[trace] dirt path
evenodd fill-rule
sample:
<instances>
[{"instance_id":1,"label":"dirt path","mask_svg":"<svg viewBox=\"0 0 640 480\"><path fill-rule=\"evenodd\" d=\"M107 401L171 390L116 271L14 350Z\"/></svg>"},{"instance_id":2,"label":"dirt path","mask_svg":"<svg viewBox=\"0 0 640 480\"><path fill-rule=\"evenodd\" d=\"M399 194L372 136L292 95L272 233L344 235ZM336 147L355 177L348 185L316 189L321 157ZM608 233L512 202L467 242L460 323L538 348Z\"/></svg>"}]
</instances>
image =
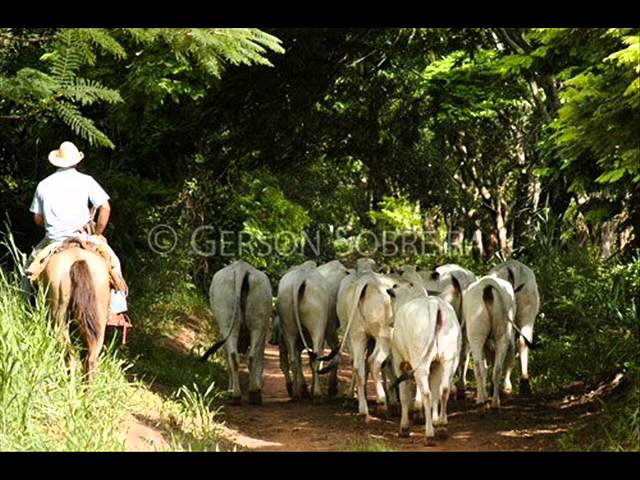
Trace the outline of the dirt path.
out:
<instances>
[{"instance_id":1,"label":"dirt path","mask_svg":"<svg viewBox=\"0 0 640 480\"><path fill-rule=\"evenodd\" d=\"M594 410L588 406L547 399L506 399L501 413L484 413L469 397L463 401L450 400L448 438L437 442L436 447L423 446L424 425L412 425L410 438L398 438L399 417L383 418L374 416L374 401L369 403L374 418L367 422L357 414L357 407L346 400L346 394L351 380L350 362L344 357L339 372L340 400L313 404L309 401L293 402L288 398L283 375L279 368L277 347L268 345L265 354L263 406L248 405L245 398L242 406L224 406L225 436L239 445L240 450L281 451L340 451L359 450L458 451L517 450L524 451L557 450L559 435ZM368 384L369 398L373 399L373 384ZM246 371L243 376L243 391L246 391ZM305 373L309 380L311 374L306 366Z\"/></svg>"}]
</instances>

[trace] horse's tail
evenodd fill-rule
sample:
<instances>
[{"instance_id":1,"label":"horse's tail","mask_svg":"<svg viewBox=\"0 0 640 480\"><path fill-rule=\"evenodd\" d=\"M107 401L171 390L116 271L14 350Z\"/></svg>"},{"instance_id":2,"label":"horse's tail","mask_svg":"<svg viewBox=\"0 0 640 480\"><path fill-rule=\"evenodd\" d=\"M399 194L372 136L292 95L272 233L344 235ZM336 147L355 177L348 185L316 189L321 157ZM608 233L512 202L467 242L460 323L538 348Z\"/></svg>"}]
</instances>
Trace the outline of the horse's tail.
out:
<instances>
[{"instance_id":1,"label":"horse's tail","mask_svg":"<svg viewBox=\"0 0 640 480\"><path fill-rule=\"evenodd\" d=\"M70 280L71 284L69 309L72 316L79 322L86 334L88 341L95 341L99 337L99 325L100 325L95 288L87 262L84 260L77 260L72 265L70 269Z\"/></svg>"}]
</instances>

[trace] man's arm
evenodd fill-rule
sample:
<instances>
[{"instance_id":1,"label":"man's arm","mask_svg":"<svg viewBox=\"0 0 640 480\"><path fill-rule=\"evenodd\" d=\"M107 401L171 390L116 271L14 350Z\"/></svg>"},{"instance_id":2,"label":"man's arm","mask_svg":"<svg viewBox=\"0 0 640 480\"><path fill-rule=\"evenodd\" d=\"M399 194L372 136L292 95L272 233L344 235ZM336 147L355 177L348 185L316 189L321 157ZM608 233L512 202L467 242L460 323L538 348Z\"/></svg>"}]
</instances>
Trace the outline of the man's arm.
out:
<instances>
[{"instance_id":1,"label":"man's arm","mask_svg":"<svg viewBox=\"0 0 640 480\"><path fill-rule=\"evenodd\" d=\"M96 235L102 235L108 223L110 216L111 208L108 200L99 207L98 216L96 227Z\"/></svg>"},{"instance_id":2,"label":"man's arm","mask_svg":"<svg viewBox=\"0 0 640 480\"><path fill-rule=\"evenodd\" d=\"M36 213L33 218L36 225L40 226L44 226L44 217L41 215Z\"/></svg>"}]
</instances>

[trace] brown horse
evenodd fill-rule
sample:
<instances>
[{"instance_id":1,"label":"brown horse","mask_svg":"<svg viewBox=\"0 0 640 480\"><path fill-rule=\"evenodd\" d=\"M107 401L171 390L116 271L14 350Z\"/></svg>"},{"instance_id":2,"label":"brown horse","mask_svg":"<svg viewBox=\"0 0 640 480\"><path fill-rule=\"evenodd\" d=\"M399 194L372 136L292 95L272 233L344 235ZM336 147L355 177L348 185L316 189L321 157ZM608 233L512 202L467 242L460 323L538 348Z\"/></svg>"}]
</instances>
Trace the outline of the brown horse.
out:
<instances>
[{"instance_id":1,"label":"brown horse","mask_svg":"<svg viewBox=\"0 0 640 480\"><path fill-rule=\"evenodd\" d=\"M108 269L104 260L96 253L73 246L52 256L43 272L43 281L48 287L48 294L52 315L71 361L74 365L71 339L69 329L71 321L75 321L79 327L82 339L87 350L86 355L85 371L89 382L92 380L98 357L104 342L105 331L109 313L110 297L110 282Z\"/></svg>"}]
</instances>

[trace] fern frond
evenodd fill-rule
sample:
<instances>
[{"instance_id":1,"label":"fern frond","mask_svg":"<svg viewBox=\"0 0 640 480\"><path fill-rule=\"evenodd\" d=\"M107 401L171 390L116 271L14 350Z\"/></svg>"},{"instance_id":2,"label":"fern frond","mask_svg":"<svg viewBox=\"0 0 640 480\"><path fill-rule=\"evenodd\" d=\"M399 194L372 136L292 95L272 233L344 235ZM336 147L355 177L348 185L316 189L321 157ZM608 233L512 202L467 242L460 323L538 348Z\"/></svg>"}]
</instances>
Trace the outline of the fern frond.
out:
<instances>
[{"instance_id":1,"label":"fern frond","mask_svg":"<svg viewBox=\"0 0 640 480\"><path fill-rule=\"evenodd\" d=\"M162 31L161 35L167 43L171 44L179 60L180 54L187 56L197 63L199 67L209 74L218 78L222 75L225 64L240 65L252 65L256 64L269 66L273 66L267 57L269 50L279 53L284 53L279 39L258 29L242 28L194 28L192 29L166 29Z\"/></svg>"},{"instance_id":2,"label":"fern frond","mask_svg":"<svg viewBox=\"0 0 640 480\"><path fill-rule=\"evenodd\" d=\"M99 145L113 149L116 147L107 136L97 128L92 120L82 116L81 112L74 106L64 101L55 102L54 110L58 116L64 123L70 127L72 131L82 138L88 141L92 146Z\"/></svg>"},{"instance_id":3,"label":"fern frond","mask_svg":"<svg viewBox=\"0 0 640 480\"><path fill-rule=\"evenodd\" d=\"M17 72L15 77L12 78L0 77L0 96L19 104L22 103L29 103L33 100L39 100L51 96L57 85L57 83L47 74L38 70L30 68L23 68Z\"/></svg>"},{"instance_id":4,"label":"fern frond","mask_svg":"<svg viewBox=\"0 0 640 480\"><path fill-rule=\"evenodd\" d=\"M109 53L119 59L125 59L127 55L126 52L120 43L110 34L105 29L99 28L82 28L76 30L76 34L81 41L91 44L103 50L104 52Z\"/></svg>"},{"instance_id":5,"label":"fern frond","mask_svg":"<svg viewBox=\"0 0 640 480\"><path fill-rule=\"evenodd\" d=\"M105 87L97 81L89 80L81 78L76 78L71 86L64 89L62 93L66 98L79 102L83 105L88 105L101 100L111 104L122 102L124 101L117 90L112 89Z\"/></svg>"},{"instance_id":6,"label":"fern frond","mask_svg":"<svg viewBox=\"0 0 640 480\"><path fill-rule=\"evenodd\" d=\"M158 40L161 36L164 29L158 28L124 28L123 31L131 36L137 43L142 44L150 44Z\"/></svg>"},{"instance_id":7,"label":"fern frond","mask_svg":"<svg viewBox=\"0 0 640 480\"><path fill-rule=\"evenodd\" d=\"M58 81L62 86L66 86L70 85L75 77L75 73L87 60L86 51L82 51L75 45L76 35L71 29L64 29L58 33L54 54L49 57L52 61L51 71L52 77Z\"/></svg>"}]
</instances>

